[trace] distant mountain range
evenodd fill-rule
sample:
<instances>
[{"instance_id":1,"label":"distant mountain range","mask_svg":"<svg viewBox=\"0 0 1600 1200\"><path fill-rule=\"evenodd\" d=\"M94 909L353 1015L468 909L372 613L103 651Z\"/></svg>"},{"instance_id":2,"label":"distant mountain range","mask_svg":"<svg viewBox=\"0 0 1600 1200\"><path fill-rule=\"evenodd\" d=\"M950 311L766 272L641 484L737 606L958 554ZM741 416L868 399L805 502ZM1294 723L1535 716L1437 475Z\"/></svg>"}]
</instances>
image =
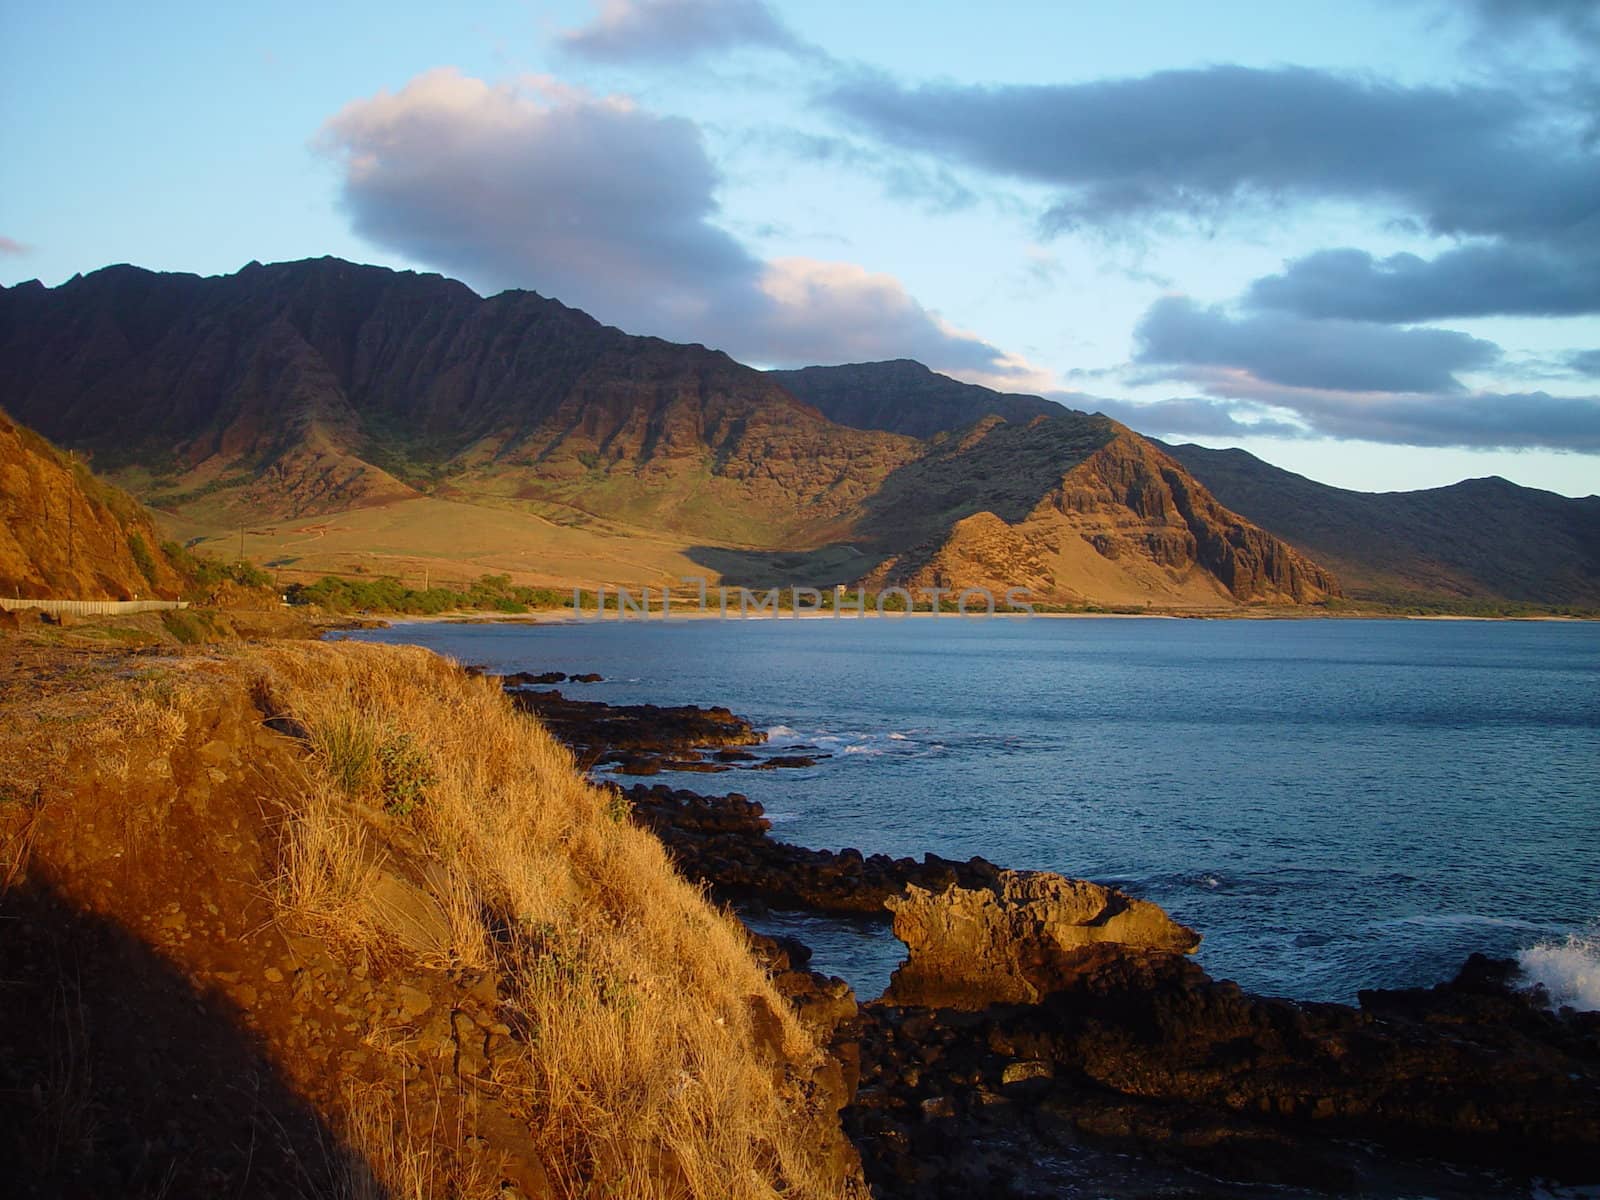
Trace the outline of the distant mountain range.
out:
<instances>
[{"instance_id":1,"label":"distant mountain range","mask_svg":"<svg viewBox=\"0 0 1600 1200\"><path fill-rule=\"evenodd\" d=\"M534 292L508 292L484 300L451 280L324 259L262 266L214 279L113 266L49 290L34 282L0 290L0 407L64 445L82 450L190 534L250 528L254 552L289 570L425 570L432 561L515 570L549 582L673 583L688 570L734 582L943 586L1023 586L1054 602L1216 609L1248 603L1310 603L1339 593L1338 570L1356 587L1399 587L1565 603L1595 594L1593 503L1549 498L1522 506L1521 563L1503 574L1430 571L1467 553L1431 542L1426 521L1407 525L1418 545L1389 564L1356 539L1325 538L1303 510L1320 502L1263 463L1258 477L1191 447L1162 447L1105 417L956 382L909 361L760 373L705 347L630 336ZM1505 557L1487 542L1475 559Z\"/></svg>"},{"instance_id":2,"label":"distant mountain range","mask_svg":"<svg viewBox=\"0 0 1600 1200\"><path fill-rule=\"evenodd\" d=\"M1406 492L1366 493L1331 487L1273 466L1244 451L1210 449L1194 445L1165 445L1162 449L1198 476L1225 505L1250 517L1335 570L1353 595L1402 603L1439 598L1486 598L1531 603L1600 607L1600 495L1577 499L1517 485L1499 477L1472 479L1446 487Z\"/></svg>"}]
</instances>

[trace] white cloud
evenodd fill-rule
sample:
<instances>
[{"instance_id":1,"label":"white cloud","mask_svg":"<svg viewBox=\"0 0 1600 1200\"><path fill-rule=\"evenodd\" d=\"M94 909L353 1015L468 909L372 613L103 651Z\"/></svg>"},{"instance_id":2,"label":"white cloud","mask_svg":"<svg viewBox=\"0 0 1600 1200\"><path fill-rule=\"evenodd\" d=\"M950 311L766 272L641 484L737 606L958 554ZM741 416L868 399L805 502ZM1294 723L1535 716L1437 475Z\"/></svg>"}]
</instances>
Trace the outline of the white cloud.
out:
<instances>
[{"instance_id":1,"label":"white cloud","mask_svg":"<svg viewBox=\"0 0 1600 1200\"><path fill-rule=\"evenodd\" d=\"M445 67L418 76L401 89L352 102L325 123L316 144L343 167L343 201L362 237L486 289L531 287L635 332L712 344L748 361L779 365L915 356L938 369L985 373L1015 383L1022 367L977 337L951 329L909 295L897 280L854 264L795 258L764 262L716 223L718 174L706 153L698 127L688 120L650 113L626 98L597 96L542 76L493 85Z\"/></svg>"}]
</instances>

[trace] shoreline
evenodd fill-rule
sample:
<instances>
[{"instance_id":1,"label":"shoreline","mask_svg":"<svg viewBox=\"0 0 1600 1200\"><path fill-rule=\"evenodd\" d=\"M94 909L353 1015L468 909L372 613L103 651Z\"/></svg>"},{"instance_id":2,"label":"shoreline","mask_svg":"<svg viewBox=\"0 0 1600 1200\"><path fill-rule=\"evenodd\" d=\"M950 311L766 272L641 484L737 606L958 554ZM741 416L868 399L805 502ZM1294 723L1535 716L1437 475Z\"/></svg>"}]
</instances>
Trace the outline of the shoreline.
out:
<instances>
[{"instance_id":1,"label":"shoreline","mask_svg":"<svg viewBox=\"0 0 1600 1200\"><path fill-rule=\"evenodd\" d=\"M693 621L757 622L762 621L949 620L958 621L1007 620L1139 620L1260 621L1379 621L1588 624L1600 622L1600 617L1545 614L1521 616L1485 616L1466 614L1415 614L1368 612L1336 613L1286 610L1244 611L1061 612L969 614L920 612L853 613L837 616L830 612L722 614L715 611L699 611L621 615L610 609L599 615L574 616L569 609L549 609L518 613L466 610L433 614L373 613L349 614L349 626L332 625L332 629L390 627L417 624L596 625L605 624L659 625Z\"/></svg>"},{"instance_id":2,"label":"shoreline","mask_svg":"<svg viewBox=\"0 0 1600 1200\"><path fill-rule=\"evenodd\" d=\"M1106 1196L1147 1195L1146 1189L1231 1181L1245 1197L1260 1185L1360 1190L1375 1197L1501 1195L1510 1179L1555 1173L1585 1184L1579 1147L1594 1135L1550 1110L1536 1155L1512 1133L1560 1087L1579 1104L1593 1072L1582 1052L1525 1092L1519 1075L1600 1023L1600 1013L1554 1013L1520 977L1517 962L1476 955L1434 986L1362 990L1356 1003L1312 1002L1254 993L1213 976L1179 947L1144 941L1149 929L1063 950L1052 940L1081 918L1035 911L1037 890L1088 888L1117 896L1105 911L1157 907L1102 885L927 854L920 860L800 847L779 840L762 806L737 793L710 796L677 785L592 776L667 846L680 871L731 907L770 963L780 990L803 1012L819 1014L832 1053L860 1078L853 1101L840 1112L878 1196L888 1200L964 1194L970 1173L993 1161L1052 1190L1092 1165ZM739 760L756 727L722 708L610 705L514 686L507 693L588 762L655 754L663 770L682 757ZM903 944L901 962L881 997L857 996L792 933L758 933L770 913L881 923ZM654 747L605 748L608 728L655 735ZM1492 1079L1503 1110L1481 1125L1479 1083ZM684 740L696 713L715 722Z\"/></svg>"}]
</instances>

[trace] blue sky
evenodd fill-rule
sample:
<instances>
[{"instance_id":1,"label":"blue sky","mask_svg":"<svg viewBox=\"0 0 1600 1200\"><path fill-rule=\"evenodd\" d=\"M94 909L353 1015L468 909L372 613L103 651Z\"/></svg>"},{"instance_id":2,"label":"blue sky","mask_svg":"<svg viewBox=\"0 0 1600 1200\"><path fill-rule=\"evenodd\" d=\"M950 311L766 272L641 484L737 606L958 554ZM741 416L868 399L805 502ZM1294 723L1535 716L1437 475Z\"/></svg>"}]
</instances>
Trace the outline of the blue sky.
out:
<instances>
[{"instance_id":1,"label":"blue sky","mask_svg":"<svg viewBox=\"0 0 1600 1200\"><path fill-rule=\"evenodd\" d=\"M513 285L557 296L627 330L713 344L756 366L911 356L964 378L1101 409L1155 436L1237 446L1328 483L1371 489L1418 488L1491 473L1573 495L1600 491L1600 4L1547 0L1409 0L1380 4L1106 4L770 3L754 0L577 0L552 4L268 6L8 5L0 15L0 282L59 281L113 262L214 274L261 262L326 254L454 275L486 294Z\"/></svg>"}]
</instances>

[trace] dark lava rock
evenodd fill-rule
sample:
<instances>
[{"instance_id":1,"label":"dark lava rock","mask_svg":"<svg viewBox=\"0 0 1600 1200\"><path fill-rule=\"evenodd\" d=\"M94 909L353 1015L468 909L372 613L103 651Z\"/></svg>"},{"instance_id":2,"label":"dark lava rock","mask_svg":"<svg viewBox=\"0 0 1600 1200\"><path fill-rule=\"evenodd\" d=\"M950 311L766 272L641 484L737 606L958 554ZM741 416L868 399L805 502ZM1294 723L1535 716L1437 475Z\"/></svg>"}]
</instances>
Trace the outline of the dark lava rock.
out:
<instances>
[{"instance_id":1,"label":"dark lava rock","mask_svg":"<svg viewBox=\"0 0 1600 1200\"><path fill-rule=\"evenodd\" d=\"M548 672L536 674L524 672L517 672L500 677L502 686L509 689L537 685L547 685L565 682L569 677L563 672Z\"/></svg>"},{"instance_id":2,"label":"dark lava rock","mask_svg":"<svg viewBox=\"0 0 1600 1200\"><path fill-rule=\"evenodd\" d=\"M822 755L816 757L796 755L779 755L762 760L753 764L749 769L756 770L766 770L808 768L817 765L818 759L830 756Z\"/></svg>"},{"instance_id":3,"label":"dark lava rock","mask_svg":"<svg viewBox=\"0 0 1600 1200\"><path fill-rule=\"evenodd\" d=\"M1038 1004L996 1005L977 1013L868 1004L860 1018L861 1092L844 1116L880 1197L956 1194L954 1156L930 1175L923 1153L956 1144L974 1154L1004 1130L1034 1160L1086 1144L1174 1164L1243 1185L1283 1185L1369 1195L1498 1195L1513 1185L1506 1171L1593 1183L1600 1174L1600 1014L1551 1014L1532 997L1493 982L1497 974L1475 958L1453 983L1424 991L1364 993L1360 1008L1262 998L1212 978L1182 955L1101 944L1079 950L1079 973ZM920 1135L931 1109L945 1128L932 1141ZM905 1139L879 1137L886 1125L910 1131ZM1433 1158L1478 1168L1429 1166Z\"/></svg>"},{"instance_id":4,"label":"dark lava rock","mask_svg":"<svg viewBox=\"0 0 1600 1200\"><path fill-rule=\"evenodd\" d=\"M536 716L586 764L623 763L623 774L652 774L661 769L716 770L716 766L684 767L683 763L697 761L696 749L760 744L766 735L724 707L665 707L653 705L612 706L601 702L570 700L557 691L511 690L507 693L518 707Z\"/></svg>"},{"instance_id":5,"label":"dark lava rock","mask_svg":"<svg viewBox=\"0 0 1600 1200\"><path fill-rule=\"evenodd\" d=\"M709 884L718 895L728 899L756 899L771 907L847 915L866 915L888 922L886 901L905 892L910 884L935 892L959 884L977 888L996 878L999 869L977 857L964 864L928 854L922 860L863 854L851 848L836 852L807 849L772 840L760 805L737 793L719 797L640 785L627 792L635 819L661 837L686 875Z\"/></svg>"}]
</instances>

